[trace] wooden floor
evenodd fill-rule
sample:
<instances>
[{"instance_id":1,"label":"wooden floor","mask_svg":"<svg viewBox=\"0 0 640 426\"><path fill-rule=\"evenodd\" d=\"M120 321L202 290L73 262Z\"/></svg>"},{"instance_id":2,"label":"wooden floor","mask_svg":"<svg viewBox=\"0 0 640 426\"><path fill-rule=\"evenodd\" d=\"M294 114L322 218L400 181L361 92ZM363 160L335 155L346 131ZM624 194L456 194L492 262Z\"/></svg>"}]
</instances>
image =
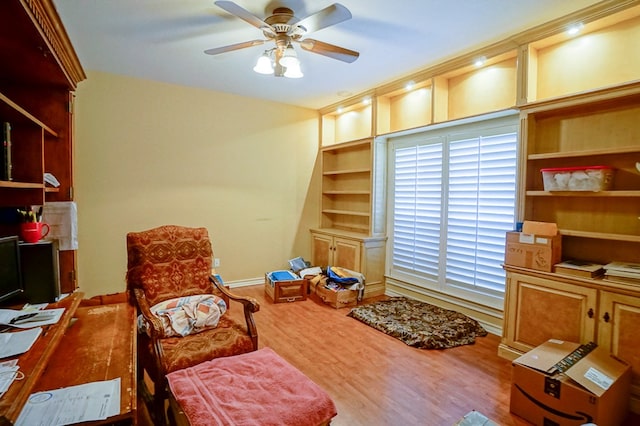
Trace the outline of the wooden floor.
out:
<instances>
[{"instance_id":1,"label":"wooden floor","mask_svg":"<svg viewBox=\"0 0 640 426\"><path fill-rule=\"evenodd\" d=\"M262 285L232 289L236 293L255 297L261 305L260 311L255 314L260 347L268 346L323 388L334 400L338 413L331 426L382 425L419 425L438 426L452 425L471 410L477 410L499 425L529 425L525 421L509 412L511 363L497 356L499 337L494 335L478 338L475 344L443 350L423 350L413 348L347 316L349 309L335 309L313 300L275 305L265 298ZM241 310L238 305L233 305L229 313L240 318ZM142 417L138 424L145 426L148 420Z\"/></svg>"}]
</instances>

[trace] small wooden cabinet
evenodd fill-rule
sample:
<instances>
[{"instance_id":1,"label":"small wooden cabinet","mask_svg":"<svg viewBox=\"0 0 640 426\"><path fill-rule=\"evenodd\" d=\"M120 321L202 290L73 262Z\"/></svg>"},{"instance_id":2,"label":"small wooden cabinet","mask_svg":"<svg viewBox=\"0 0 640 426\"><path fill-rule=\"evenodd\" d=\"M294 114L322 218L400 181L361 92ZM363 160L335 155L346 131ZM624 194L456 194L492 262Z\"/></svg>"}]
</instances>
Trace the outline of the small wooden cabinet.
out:
<instances>
[{"instance_id":1,"label":"small wooden cabinet","mask_svg":"<svg viewBox=\"0 0 640 426\"><path fill-rule=\"evenodd\" d=\"M505 306L505 323L502 342L500 346L501 355L512 359L552 338L576 342L585 342L594 341L596 336L595 313L597 306L597 290L564 281L558 281L525 273L507 272L507 294Z\"/></svg>"},{"instance_id":2,"label":"small wooden cabinet","mask_svg":"<svg viewBox=\"0 0 640 426\"><path fill-rule=\"evenodd\" d=\"M505 318L501 343L499 347L499 355L508 359L514 359L549 339L556 339L582 343L595 342L632 366L633 376L631 409L635 412L640 412L640 341L637 337L637 324L640 324L640 290L637 286L611 283L600 279L583 279L507 266L507 291L505 303Z\"/></svg>"},{"instance_id":3,"label":"small wooden cabinet","mask_svg":"<svg viewBox=\"0 0 640 426\"><path fill-rule=\"evenodd\" d=\"M384 294L384 262L386 237L368 237L357 234L338 230L324 229L312 229L311 233L312 237L312 264L323 267L330 266L338 266L362 273L365 278L364 298Z\"/></svg>"}]
</instances>

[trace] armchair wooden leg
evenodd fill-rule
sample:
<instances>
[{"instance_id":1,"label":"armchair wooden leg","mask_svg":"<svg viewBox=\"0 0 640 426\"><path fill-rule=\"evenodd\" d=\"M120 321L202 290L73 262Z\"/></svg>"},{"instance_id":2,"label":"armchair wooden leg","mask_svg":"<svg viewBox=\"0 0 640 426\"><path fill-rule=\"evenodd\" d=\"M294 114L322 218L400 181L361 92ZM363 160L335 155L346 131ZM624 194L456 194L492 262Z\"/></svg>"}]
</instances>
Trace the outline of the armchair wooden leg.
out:
<instances>
[{"instance_id":1,"label":"armchair wooden leg","mask_svg":"<svg viewBox=\"0 0 640 426\"><path fill-rule=\"evenodd\" d=\"M154 424L155 425L167 426L166 408L167 396L168 396L167 387L168 385L166 379L162 379L154 384L155 389L153 405L153 409L155 417Z\"/></svg>"}]
</instances>

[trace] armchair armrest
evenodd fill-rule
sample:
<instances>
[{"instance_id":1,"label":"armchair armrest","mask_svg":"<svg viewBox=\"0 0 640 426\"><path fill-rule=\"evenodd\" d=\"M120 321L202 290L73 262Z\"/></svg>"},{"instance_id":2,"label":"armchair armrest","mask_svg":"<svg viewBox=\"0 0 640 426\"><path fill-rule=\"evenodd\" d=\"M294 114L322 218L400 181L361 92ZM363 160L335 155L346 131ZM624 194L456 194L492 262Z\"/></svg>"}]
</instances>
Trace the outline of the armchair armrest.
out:
<instances>
[{"instance_id":1,"label":"armchair armrest","mask_svg":"<svg viewBox=\"0 0 640 426\"><path fill-rule=\"evenodd\" d=\"M151 312L150 307L147 300L143 290L140 288L134 288L133 292L139 312L147 322L150 328L150 334L152 339L156 339L165 337L163 327L161 322L159 318Z\"/></svg>"},{"instance_id":2,"label":"armchair armrest","mask_svg":"<svg viewBox=\"0 0 640 426\"><path fill-rule=\"evenodd\" d=\"M143 290L134 286L132 290L139 312L147 322L150 332L150 337L152 346L155 353L153 360L157 372L162 378L166 373L163 363L161 361L164 356L164 352L159 340L166 336L159 318L150 311L150 307Z\"/></svg>"},{"instance_id":3,"label":"armchair armrest","mask_svg":"<svg viewBox=\"0 0 640 426\"><path fill-rule=\"evenodd\" d=\"M209 279L212 282L216 289L231 300L241 303L243 305L244 315L248 333L252 340L255 351L258 349L258 338L257 329L253 317L253 313L258 312L260 307L256 299L251 297L238 295L231 292L214 276L210 274Z\"/></svg>"},{"instance_id":4,"label":"armchair armrest","mask_svg":"<svg viewBox=\"0 0 640 426\"><path fill-rule=\"evenodd\" d=\"M233 300L242 303L246 311L246 309L253 313L258 312L260 308L259 304L256 299L251 297L238 295L231 292L218 280L214 275L209 276L209 280L214 284L215 288L231 300Z\"/></svg>"}]
</instances>

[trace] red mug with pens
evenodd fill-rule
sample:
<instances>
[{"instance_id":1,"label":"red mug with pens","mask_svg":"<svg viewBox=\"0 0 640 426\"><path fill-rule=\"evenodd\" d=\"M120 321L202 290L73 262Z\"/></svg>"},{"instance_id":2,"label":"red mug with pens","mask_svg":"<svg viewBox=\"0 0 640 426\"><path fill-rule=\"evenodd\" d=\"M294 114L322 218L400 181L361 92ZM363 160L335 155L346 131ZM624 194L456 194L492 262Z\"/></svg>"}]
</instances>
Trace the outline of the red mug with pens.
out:
<instances>
[{"instance_id":1,"label":"red mug with pens","mask_svg":"<svg viewBox=\"0 0 640 426\"><path fill-rule=\"evenodd\" d=\"M50 228L48 224L41 222L24 222L20 224L20 235L22 240L28 243L35 243L39 241L48 235Z\"/></svg>"},{"instance_id":2,"label":"red mug with pens","mask_svg":"<svg viewBox=\"0 0 640 426\"><path fill-rule=\"evenodd\" d=\"M31 207L28 207L24 210L18 209L18 213L21 215L20 232L20 236L22 240L28 243L36 243L48 235L50 228L48 224L41 222L42 214L42 206L37 212L33 211Z\"/></svg>"}]
</instances>

